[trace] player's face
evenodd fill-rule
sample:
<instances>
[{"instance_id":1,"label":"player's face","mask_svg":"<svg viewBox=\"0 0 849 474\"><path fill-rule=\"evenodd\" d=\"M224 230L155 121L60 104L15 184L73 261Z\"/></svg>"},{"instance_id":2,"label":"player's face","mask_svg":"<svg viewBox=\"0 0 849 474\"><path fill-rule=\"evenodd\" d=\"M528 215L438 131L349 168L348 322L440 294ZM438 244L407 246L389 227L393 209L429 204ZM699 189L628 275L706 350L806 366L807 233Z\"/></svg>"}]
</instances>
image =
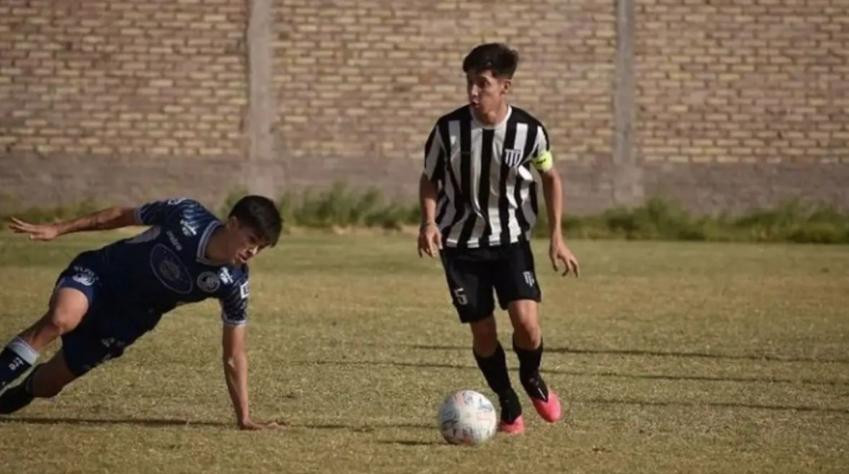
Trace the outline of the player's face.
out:
<instances>
[{"instance_id":1,"label":"player's face","mask_svg":"<svg viewBox=\"0 0 849 474\"><path fill-rule=\"evenodd\" d=\"M227 253L227 257L231 264L236 265L245 264L262 250L268 246L268 242L261 238L255 230L248 226L241 225L237 219L231 218L227 223L228 236Z\"/></svg>"},{"instance_id":2,"label":"player's face","mask_svg":"<svg viewBox=\"0 0 849 474\"><path fill-rule=\"evenodd\" d=\"M511 84L511 80L506 78L496 78L489 69L481 72L471 72L467 74L467 89L468 99L478 119L487 122L497 117L506 105L506 96Z\"/></svg>"}]
</instances>

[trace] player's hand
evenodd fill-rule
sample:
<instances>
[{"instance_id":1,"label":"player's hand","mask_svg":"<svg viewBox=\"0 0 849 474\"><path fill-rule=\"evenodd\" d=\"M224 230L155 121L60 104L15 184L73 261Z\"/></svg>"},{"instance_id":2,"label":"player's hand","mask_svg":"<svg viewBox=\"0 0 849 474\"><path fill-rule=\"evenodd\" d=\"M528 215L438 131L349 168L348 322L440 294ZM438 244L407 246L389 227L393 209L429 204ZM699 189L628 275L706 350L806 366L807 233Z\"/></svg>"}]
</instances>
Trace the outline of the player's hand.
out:
<instances>
[{"instance_id":1,"label":"player's hand","mask_svg":"<svg viewBox=\"0 0 849 474\"><path fill-rule=\"evenodd\" d=\"M570 271L574 273L575 277L579 277L579 264L577 259L568 247L565 245L560 237L556 237L551 239L549 254L550 259L554 270L559 272L559 264L562 262L564 269L561 275L566 276Z\"/></svg>"},{"instance_id":2,"label":"player's hand","mask_svg":"<svg viewBox=\"0 0 849 474\"><path fill-rule=\"evenodd\" d=\"M432 223L426 223L421 225L418 240L418 254L420 258L425 254L431 257L435 257L440 250L442 250L442 238L441 233L437 225L431 222Z\"/></svg>"},{"instance_id":3,"label":"player's hand","mask_svg":"<svg viewBox=\"0 0 849 474\"><path fill-rule=\"evenodd\" d=\"M14 217L11 217L9 226L8 227L16 233L21 233L28 234L31 240L36 240L49 241L59 236L60 234L58 226L51 224L35 224L29 223Z\"/></svg>"},{"instance_id":4,"label":"player's hand","mask_svg":"<svg viewBox=\"0 0 849 474\"><path fill-rule=\"evenodd\" d=\"M287 424L284 422L277 422L273 421L265 422L261 422L255 421L251 419L247 419L239 421L238 425L241 430L251 430L249 431L261 430L278 429Z\"/></svg>"}]
</instances>

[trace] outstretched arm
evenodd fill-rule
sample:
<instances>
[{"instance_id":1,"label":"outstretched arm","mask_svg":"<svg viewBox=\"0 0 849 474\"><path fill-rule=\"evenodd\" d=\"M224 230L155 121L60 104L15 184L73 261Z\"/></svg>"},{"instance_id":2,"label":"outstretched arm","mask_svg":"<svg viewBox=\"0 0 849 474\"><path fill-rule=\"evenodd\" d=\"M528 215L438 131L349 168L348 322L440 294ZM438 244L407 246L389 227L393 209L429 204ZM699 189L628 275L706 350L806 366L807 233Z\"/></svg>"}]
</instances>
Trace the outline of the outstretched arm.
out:
<instances>
[{"instance_id":1,"label":"outstretched arm","mask_svg":"<svg viewBox=\"0 0 849 474\"><path fill-rule=\"evenodd\" d=\"M546 203L550 240L549 256L554 270L559 272L558 262L562 262L564 266L563 276L572 271L578 277L579 267L577 259L571 251L565 244L563 240L561 227L562 205L562 183L557 169L553 166L540 173L542 181L544 198Z\"/></svg>"},{"instance_id":2,"label":"outstretched arm","mask_svg":"<svg viewBox=\"0 0 849 474\"><path fill-rule=\"evenodd\" d=\"M261 423L253 421L250 416L248 389L248 362L245 347L245 325L234 326L230 325L224 325L222 341L223 347L223 362L226 382L228 390L235 412L239 429L252 430L277 427L277 423Z\"/></svg>"},{"instance_id":3,"label":"outstretched arm","mask_svg":"<svg viewBox=\"0 0 849 474\"><path fill-rule=\"evenodd\" d=\"M54 223L34 224L12 217L9 226L14 232L28 234L31 240L51 240L61 235L76 232L92 230L105 230L140 224L136 219L135 208L129 207L112 207L70 220Z\"/></svg>"}]
</instances>

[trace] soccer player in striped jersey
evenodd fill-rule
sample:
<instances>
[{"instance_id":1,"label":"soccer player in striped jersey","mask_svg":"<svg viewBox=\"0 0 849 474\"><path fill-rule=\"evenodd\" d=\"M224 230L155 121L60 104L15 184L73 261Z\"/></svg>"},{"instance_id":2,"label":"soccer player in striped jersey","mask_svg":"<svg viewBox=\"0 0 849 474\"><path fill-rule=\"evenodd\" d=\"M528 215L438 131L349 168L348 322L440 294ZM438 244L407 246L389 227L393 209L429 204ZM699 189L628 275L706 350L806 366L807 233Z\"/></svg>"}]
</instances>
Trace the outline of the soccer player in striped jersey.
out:
<instances>
[{"instance_id":1,"label":"soccer player in striped jersey","mask_svg":"<svg viewBox=\"0 0 849 474\"><path fill-rule=\"evenodd\" d=\"M521 405L509 379L504 351L498 340L494 315L494 291L502 308L507 310L514 330L512 344L519 361L520 381L539 415L550 423L561 418L561 401L540 375L543 340L539 321L538 304L541 298L529 241L538 210L536 185L531 167L540 174L547 213L550 239L549 256L555 271L563 264L563 276L570 272L578 276L578 261L563 241L561 229L562 199L561 179L554 166L547 132L541 123L527 112L508 103L507 99L519 55L504 44L491 43L477 46L464 58L463 67L467 81L468 104L440 118L426 141L424 171L420 180L421 225L418 240L418 255L440 255L454 305L461 321L470 325L475 359L489 386L498 396L501 408L499 430L513 435L525 431Z\"/></svg>"},{"instance_id":2,"label":"soccer player in striped jersey","mask_svg":"<svg viewBox=\"0 0 849 474\"><path fill-rule=\"evenodd\" d=\"M239 427L243 429L260 429L277 425L255 421L250 417L245 340L248 296L248 261L266 247L276 245L282 228L282 220L274 202L262 196L245 196L234 205L227 220L222 222L195 200L179 199L152 202L137 208L110 208L82 217L54 224L33 224L13 218L10 228L35 240L49 240L71 232L112 229L133 225L151 226L138 236L115 242L100 249L79 254L58 277L46 314L12 340L0 353L0 414L9 414L27 406L34 398L55 396L69 383L107 360L119 357L138 338L155 327L163 314L181 304L216 298L220 301L223 326L223 358L226 383ZM61 336L62 346L49 361L35 367L21 383L2 391L6 386L35 364L40 352L51 342Z\"/></svg>"}]
</instances>

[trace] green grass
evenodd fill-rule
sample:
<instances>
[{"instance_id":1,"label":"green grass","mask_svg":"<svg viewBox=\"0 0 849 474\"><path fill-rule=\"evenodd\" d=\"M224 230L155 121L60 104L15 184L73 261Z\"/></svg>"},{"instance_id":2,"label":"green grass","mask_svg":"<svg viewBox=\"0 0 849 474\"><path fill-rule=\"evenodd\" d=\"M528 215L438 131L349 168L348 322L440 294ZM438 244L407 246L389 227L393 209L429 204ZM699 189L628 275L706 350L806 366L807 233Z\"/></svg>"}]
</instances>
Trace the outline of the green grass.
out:
<instances>
[{"instance_id":1,"label":"green grass","mask_svg":"<svg viewBox=\"0 0 849 474\"><path fill-rule=\"evenodd\" d=\"M543 424L526 401L528 433L515 439L501 436L478 448L453 447L442 442L435 423L436 408L447 393L467 387L492 397L472 359L468 329L456 322L438 262L415 257L414 237L399 234L334 236L322 232L286 236L279 246L260 255L252 270L252 299L249 343L252 410L256 418L286 420L290 427L274 432L239 432L235 428L220 366L220 325L214 301L180 307L124 354L77 381L52 401L38 400L16 415L0 419L0 472L200 472L463 472L846 472L849 462L849 319L847 313L849 246L677 242L575 241L570 244L582 262L582 278L559 278L548 266L543 240L535 244L539 277L543 288L544 376L570 403L565 423ZM76 253L127 233L81 234L39 244L8 233L0 233L0 271L6 276L0 300L0 340L6 341L43 312L55 277ZM509 322L500 315L501 341L509 348ZM508 363L515 370L515 356L508 351Z\"/></svg>"}]
</instances>

